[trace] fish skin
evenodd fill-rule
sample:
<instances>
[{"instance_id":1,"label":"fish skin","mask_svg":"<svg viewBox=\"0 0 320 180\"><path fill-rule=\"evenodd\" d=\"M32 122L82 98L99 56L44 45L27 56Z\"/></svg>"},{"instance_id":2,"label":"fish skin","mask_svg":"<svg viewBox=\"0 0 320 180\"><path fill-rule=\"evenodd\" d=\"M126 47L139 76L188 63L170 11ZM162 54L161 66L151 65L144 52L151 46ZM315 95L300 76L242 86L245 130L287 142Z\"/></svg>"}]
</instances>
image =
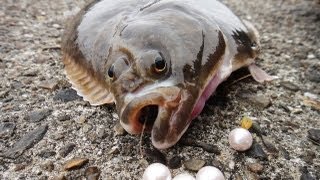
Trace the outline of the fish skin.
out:
<instances>
[{"instance_id":1,"label":"fish skin","mask_svg":"<svg viewBox=\"0 0 320 180\"><path fill-rule=\"evenodd\" d=\"M143 108L150 105L158 105L158 116L153 124L145 128L151 131L152 143L156 148L161 149L173 146L181 137L192 121L202 110L206 101L221 82L225 80L233 71L245 66L250 66L251 73L255 73L260 82L273 79L253 64L255 57L259 54L260 46L258 33L251 23L242 21L220 2L215 0L116 0L103 0L90 3L77 14L69 23L63 38L62 50L66 73L75 88L86 100L95 105L99 105L115 102L120 119L120 123L129 133L136 134L141 133L143 125L139 120ZM166 60L166 67L164 71L160 72L155 71L154 60L160 57ZM114 77L108 77L108 71L112 65Z\"/></svg>"}]
</instances>

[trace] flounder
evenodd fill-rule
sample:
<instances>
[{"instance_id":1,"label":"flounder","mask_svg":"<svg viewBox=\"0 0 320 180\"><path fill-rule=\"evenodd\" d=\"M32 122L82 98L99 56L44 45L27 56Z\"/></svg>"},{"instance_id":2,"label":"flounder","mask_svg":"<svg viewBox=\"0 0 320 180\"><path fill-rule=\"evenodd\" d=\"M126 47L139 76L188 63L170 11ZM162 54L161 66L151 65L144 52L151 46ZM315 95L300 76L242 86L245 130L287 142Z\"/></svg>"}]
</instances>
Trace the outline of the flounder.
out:
<instances>
[{"instance_id":1,"label":"flounder","mask_svg":"<svg viewBox=\"0 0 320 180\"><path fill-rule=\"evenodd\" d=\"M258 82L268 81L273 78L256 66L254 61L260 50L258 32L250 22L242 21L229 10L225 5L215 0L101 0L91 2L76 15L72 18L64 34L62 46L65 71L75 90L87 101L94 105L115 103L121 124L126 131L132 134L138 134L142 132L145 124L145 130L151 133L152 142L155 147L161 149L171 147L180 139L192 121L202 110L206 101L218 86L222 82L234 71L247 65L252 75Z\"/></svg>"}]
</instances>

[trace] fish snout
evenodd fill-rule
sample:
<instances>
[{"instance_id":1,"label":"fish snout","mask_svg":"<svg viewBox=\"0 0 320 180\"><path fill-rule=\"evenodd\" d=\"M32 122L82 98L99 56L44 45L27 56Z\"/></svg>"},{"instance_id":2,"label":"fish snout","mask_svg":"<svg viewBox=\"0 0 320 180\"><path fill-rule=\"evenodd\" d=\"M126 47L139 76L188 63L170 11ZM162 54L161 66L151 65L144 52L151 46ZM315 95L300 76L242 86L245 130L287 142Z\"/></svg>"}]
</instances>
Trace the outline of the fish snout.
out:
<instances>
[{"instance_id":1,"label":"fish snout","mask_svg":"<svg viewBox=\"0 0 320 180\"><path fill-rule=\"evenodd\" d=\"M128 103L124 105L123 109L120 113L120 122L124 129L128 132L132 134L140 134L142 131L151 132L155 124L157 125L164 125L168 123L162 123L169 121L170 117L172 113L179 105L181 97L181 93L179 88L175 87L166 87L164 88L159 88L149 93L145 94L141 94L131 95L132 99Z\"/></svg>"}]
</instances>

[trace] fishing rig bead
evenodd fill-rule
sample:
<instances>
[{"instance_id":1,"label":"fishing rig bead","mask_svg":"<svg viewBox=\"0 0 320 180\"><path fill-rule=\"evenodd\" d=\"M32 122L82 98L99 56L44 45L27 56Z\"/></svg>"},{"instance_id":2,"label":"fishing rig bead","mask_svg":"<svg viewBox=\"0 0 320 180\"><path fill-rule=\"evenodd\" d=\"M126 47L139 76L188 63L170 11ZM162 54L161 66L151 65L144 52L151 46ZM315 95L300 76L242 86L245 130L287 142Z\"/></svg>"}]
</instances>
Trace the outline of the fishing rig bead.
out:
<instances>
[{"instance_id":1,"label":"fishing rig bead","mask_svg":"<svg viewBox=\"0 0 320 180\"><path fill-rule=\"evenodd\" d=\"M149 165L144 172L142 180L170 180L172 179L170 171L167 166L164 165L160 163L154 163L150 165Z\"/></svg>"},{"instance_id":2,"label":"fishing rig bead","mask_svg":"<svg viewBox=\"0 0 320 180\"><path fill-rule=\"evenodd\" d=\"M174 177L173 180L195 180L195 178L191 175L188 173L184 173L180 174Z\"/></svg>"},{"instance_id":3,"label":"fishing rig bead","mask_svg":"<svg viewBox=\"0 0 320 180\"><path fill-rule=\"evenodd\" d=\"M202 168L201 168L196 175L196 180L225 180L223 173L217 168L212 166L206 166Z\"/></svg>"},{"instance_id":4,"label":"fishing rig bead","mask_svg":"<svg viewBox=\"0 0 320 180\"><path fill-rule=\"evenodd\" d=\"M231 131L229 135L229 143L231 147L237 151L245 151L249 149L251 147L253 140L251 133L246 129L242 128L236 128Z\"/></svg>"}]
</instances>

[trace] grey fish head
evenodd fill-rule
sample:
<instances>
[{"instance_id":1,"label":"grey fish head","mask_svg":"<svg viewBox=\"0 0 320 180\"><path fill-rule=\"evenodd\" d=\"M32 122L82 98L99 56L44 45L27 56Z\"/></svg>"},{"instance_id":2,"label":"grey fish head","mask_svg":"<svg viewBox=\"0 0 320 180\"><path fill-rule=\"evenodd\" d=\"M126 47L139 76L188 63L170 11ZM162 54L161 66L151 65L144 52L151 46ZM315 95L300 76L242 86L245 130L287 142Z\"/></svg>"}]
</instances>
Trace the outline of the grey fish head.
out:
<instances>
[{"instance_id":1,"label":"grey fish head","mask_svg":"<svg viewBox=\"0 0 320 180\"><path fill-rule=\"evenodd\" d=\"M128 21L124 27L112 37L106 68L106 78L110 87L110 91L114 96L121 123L125 130L133 134L140 134L143 130L151 132L153 145L160 149L167 148L175 144L181 137L188 127L191 121L195 116L193 111L200 96L208 82L220 66L225 49L225 43L222 33L213 25L208 29L209 26L193 17L187 16L182 11L159 11L150 16L143 16L138 19Z\"/></svg>"}]
</instances>

